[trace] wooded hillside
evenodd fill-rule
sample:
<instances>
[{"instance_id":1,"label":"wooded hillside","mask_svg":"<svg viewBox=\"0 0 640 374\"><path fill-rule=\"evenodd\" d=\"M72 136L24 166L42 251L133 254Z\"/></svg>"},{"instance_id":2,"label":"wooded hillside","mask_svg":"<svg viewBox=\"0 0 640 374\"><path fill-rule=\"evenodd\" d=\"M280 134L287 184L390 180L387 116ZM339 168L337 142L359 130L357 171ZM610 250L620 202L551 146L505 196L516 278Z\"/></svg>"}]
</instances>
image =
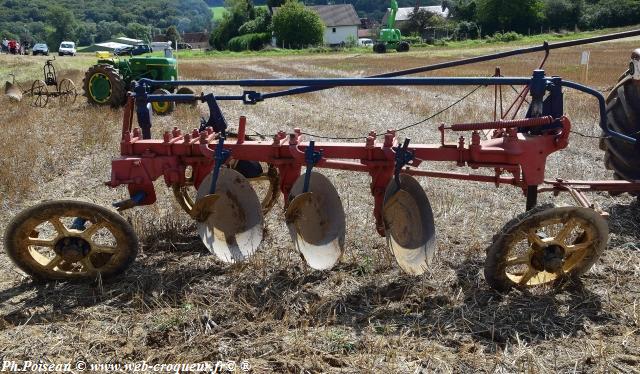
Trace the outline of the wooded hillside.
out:
<instances>
[{"instance_id":1,"label":"wooded hillside","mask_svg":"<svg viewBox=\"0 0 640 374\"><path fill-rule=\"evenodd\" d=\"M142 39L148 39L152 33L163 31L170 25L175 25L180 32L201 31L205 29L211 30L211 13L205 1L200 0L38 0L0 0L0 35L35 42L47 40L56 29L63 27L68 34L67 39L74 39L84 45L106 40L115 35L121 34ZM59 18L62 13L69 24L61 24Z\"/></svg>"}]
</instances>

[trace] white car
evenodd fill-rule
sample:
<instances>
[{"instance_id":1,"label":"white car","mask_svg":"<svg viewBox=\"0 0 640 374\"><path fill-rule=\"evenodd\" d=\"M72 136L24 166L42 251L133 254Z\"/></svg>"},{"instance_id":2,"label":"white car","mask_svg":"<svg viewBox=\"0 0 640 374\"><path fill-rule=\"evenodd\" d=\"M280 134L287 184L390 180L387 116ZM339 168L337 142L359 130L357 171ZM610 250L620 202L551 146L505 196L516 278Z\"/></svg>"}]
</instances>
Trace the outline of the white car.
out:
<instances>
[{"instance_id":1,"label":"white car","mask_svg":"<svg viewBox=\"0 0 640 374\"><path fill-rule=\"evenodd\" d=\"M358 41L359 46L371 46L374 44L372 39L366 38L360 38Z\"/></svg>"},{"instance_id":2,"label":"white car","mask_svg":"<svg viewBox=\"0 0 640 374\"><path fill-rule=\"evenodd\" d=\"M76 49L75 44L74 42L66 41L62 41L60 45L58 51L59 56L69 55L71 56L75 56L76 54Z\"/></svg>"}]
</instances>

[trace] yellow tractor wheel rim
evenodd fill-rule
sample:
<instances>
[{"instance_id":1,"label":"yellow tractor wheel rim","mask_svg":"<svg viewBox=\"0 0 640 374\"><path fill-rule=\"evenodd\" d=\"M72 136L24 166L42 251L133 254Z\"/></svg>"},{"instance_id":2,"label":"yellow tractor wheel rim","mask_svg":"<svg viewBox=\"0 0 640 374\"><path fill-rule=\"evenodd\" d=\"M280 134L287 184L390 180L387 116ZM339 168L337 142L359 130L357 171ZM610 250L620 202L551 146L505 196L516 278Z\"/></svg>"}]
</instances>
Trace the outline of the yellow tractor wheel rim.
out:
<instances>
[{"instance_id":1,"label":"yellow tractor wheel rim","mask_svg":"<svg viewBox=\"0 0 640 374\"><path fill-rule=\"evenodd\" d=\"M169 110L170 106L170 103L168 102L153 102L152 105L153 110L157 113L165 113Z\"/></svg>"}]
</instances>

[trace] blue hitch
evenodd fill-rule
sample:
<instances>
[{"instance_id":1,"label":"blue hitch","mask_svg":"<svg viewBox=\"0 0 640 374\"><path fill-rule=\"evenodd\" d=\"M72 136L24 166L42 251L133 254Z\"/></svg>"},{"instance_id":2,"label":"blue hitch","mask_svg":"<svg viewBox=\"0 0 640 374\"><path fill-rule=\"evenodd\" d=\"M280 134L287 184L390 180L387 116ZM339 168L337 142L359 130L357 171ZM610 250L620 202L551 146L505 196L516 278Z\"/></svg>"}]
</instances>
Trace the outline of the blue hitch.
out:
<instances>
[{"instance_id":1,"label":"blue hitch","mask_svg":"<svg viewBox=\"0 0 640 374\"><path fill-rule=\"evenodd\" d=\"M314 152L315 145L315 141L311 140L305 152L305 157L306 167L304 183L303 189L303 193L308 193L309 189L310 180L313 167L321 160L322 156L322 152Z\"/></svg>"},{"instance_id":2,"label":"blue hitch","mask_svg":"<svg viewBox=\"0 0 640 374\"><path fill-rule=\"evenodd\" d=\"M138 205L145 199L146 195L145 191L138 191L131 196L131 198L118 202L111 204L119 211L121 211L132 208ZM73 223L74 227L77 223L80 224L80 222L75 222L80 219L76 218ZM84 227L84 222L82 222L82 227Z\"/></svg>"},{"instance_id":3,"label":"blue hitch","mask_svg":"<svg viewBox=\"0 0 640 374\"><path fill-rule=\"evenodd\" d=\"M396 185L397 191L401 188L399 175L401 170L405 166L414 159L414 153L408 150L408 147L410 142L410 138L405 138L403 145L398 147L394 148L395 152L395 161L394 178Z\"/></svg>"},{"instance_id":4,"label":"blue hitch","mask_svg":"<svg viewBox=\"0 0 640 374\"><path fill-rule=\"evenodd\" d=\"M220 169L224 164L230 156L231 152L232 151L224 149L225 134L222 133L219 139L215 154L215 163L211 183L209 191L209 195L215 194L217 181L219 176Z\"/></svg>"}]
</instances>

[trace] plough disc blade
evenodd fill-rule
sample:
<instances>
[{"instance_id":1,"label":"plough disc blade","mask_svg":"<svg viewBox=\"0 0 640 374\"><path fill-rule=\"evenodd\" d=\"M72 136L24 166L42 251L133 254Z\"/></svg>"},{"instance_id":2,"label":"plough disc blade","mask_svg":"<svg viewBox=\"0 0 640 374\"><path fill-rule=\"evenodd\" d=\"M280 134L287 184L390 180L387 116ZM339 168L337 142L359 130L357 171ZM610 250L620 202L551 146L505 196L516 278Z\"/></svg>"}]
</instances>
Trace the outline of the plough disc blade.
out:
<instances>
[{"instance_id":1,"label":"plough disc blade","mask_svg":"<svg viewBox=\"0 0 640 374\"><path fill-rule=\"evenodd\" d=\"M386 189L383 208L383 213L387 242L399 265L406 273L413 275L419 275L425 272L435 252L436 244L435 227L433 213L427 196L417 180L407 174L400 174L401 189L397 190L396 182L392 180Z\"/></svg>"},{"instance_id":2,"label":"plough disc blade","mask_svg":"<svg viewBox=\"0 0 640 374\"><path fill-rule=\"evenodd\" d=\"M6 81L5 84L5 93L11 100L16 101L21 101L21 100L23 96L22 92L19 87L18 87L10 82Z\"/></svg>"},{"instance_id":3,"label":"plough disc blade","mask_svg":"<svg viewBox=\"0 0 640 374\"><path fill-rule=\"evenodd\" d=\"M309 184L309 192L303 194L304 180L304 175L300 176L294 185L289 196L290 202L286 212L286 222L292 239L296 248L301 254L310 267L317 270L324 270L331 269L340 259L344 251L345 233L345 213L339 196L334 186L326 177L321 174L313 172Z\"/></svg>"},{"instance_id":4,"label":"plough disc blade","mask_svg":"<svg viewBox=\"0 0 640 374\"><path fill-rule=\"evenodd\" d=\"M222 168L216 184L216 193L212 195L208 194L210 188L211 174L203 181L199 188L194 211L198 209L203 219L198 222L198 232L205 246L222 261L232 263L243 261L255 253L263 237L263 215L259 199L246 178L232 169Z\"/></svg>"}]
</instances>

